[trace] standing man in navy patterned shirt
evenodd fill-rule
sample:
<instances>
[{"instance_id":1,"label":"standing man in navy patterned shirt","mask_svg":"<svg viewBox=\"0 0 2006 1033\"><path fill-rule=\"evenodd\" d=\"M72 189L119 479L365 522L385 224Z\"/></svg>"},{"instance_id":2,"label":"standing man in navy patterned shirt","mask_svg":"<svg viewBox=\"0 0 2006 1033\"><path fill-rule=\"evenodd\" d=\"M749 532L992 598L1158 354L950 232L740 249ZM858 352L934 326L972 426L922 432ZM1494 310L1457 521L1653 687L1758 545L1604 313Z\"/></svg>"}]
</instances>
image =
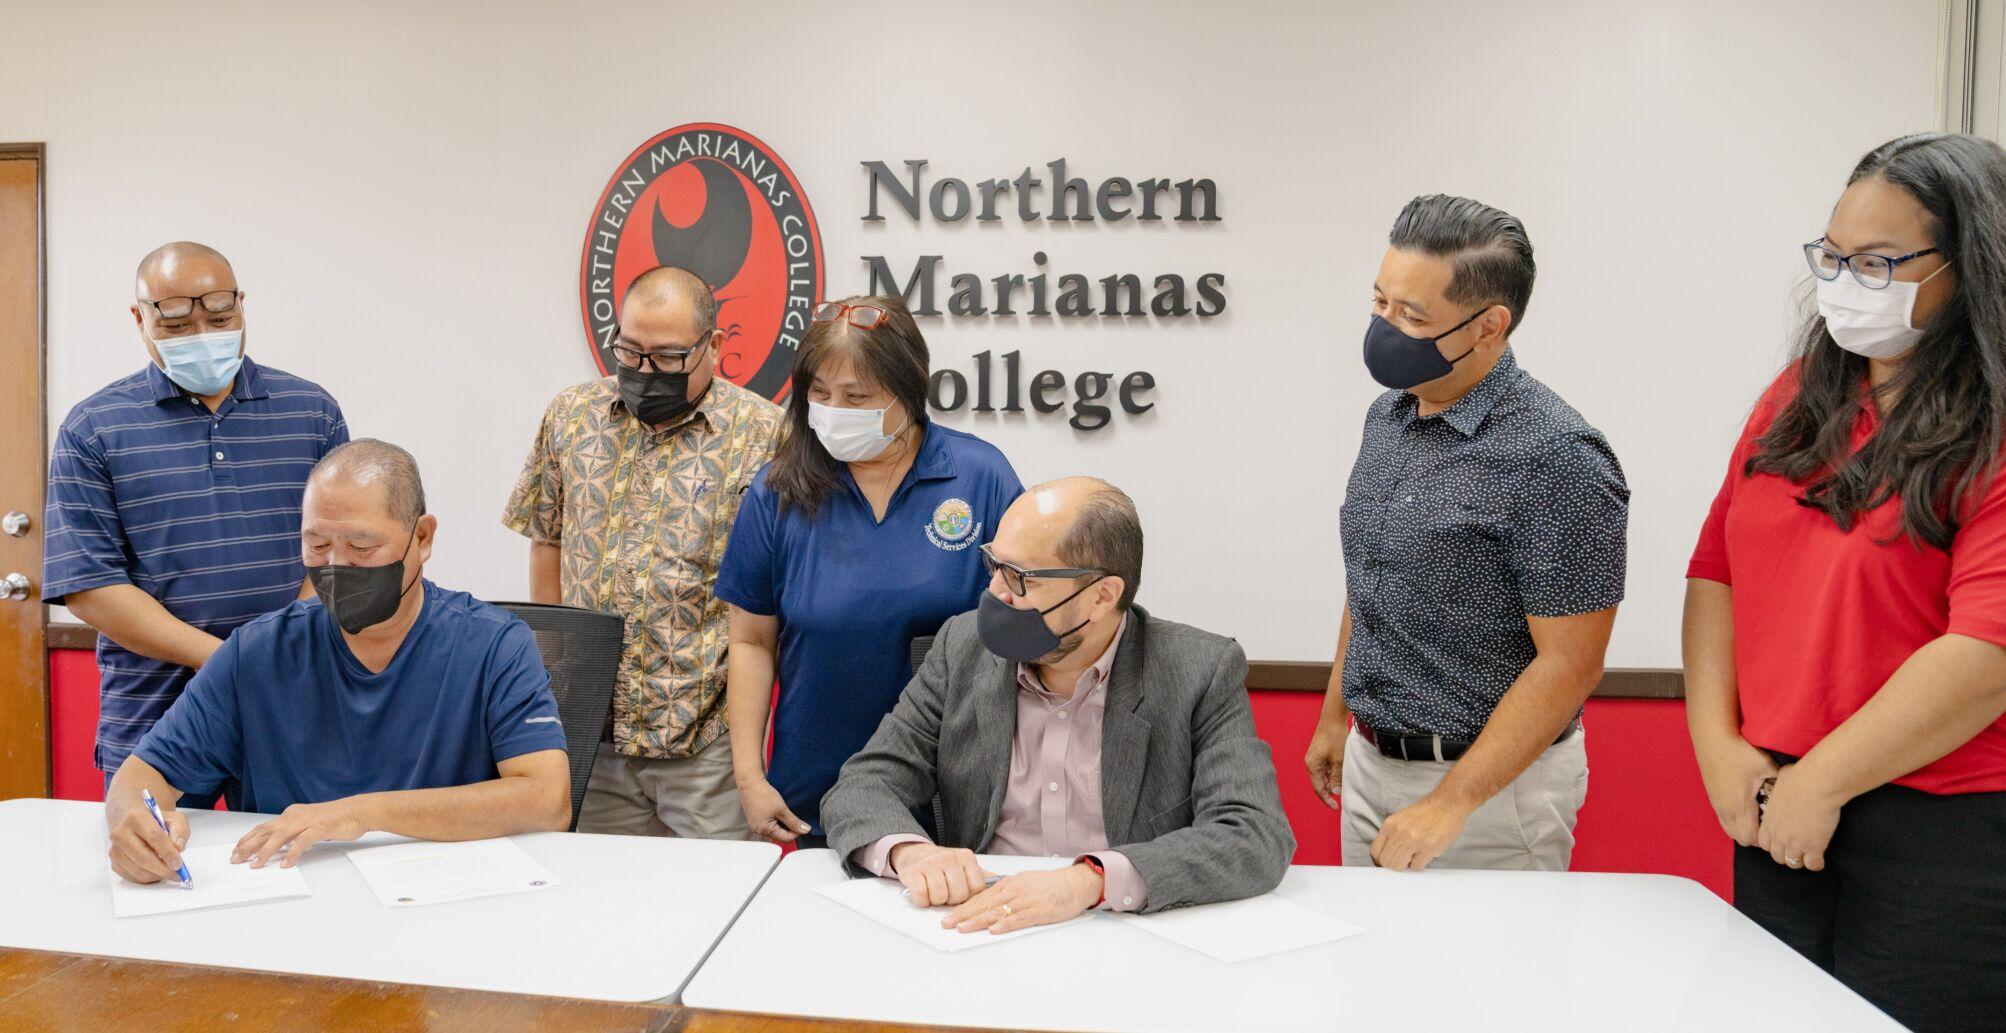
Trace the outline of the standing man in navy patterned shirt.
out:
<instances>
[{"instance_id":1,"label":"standing man in navy patterned shirt","mask_svg":"<svg viewBox=\"0 0 2006 1033\"><path fill-rule=\"evenodd\" d=\"M150 252L138 267L132 314L151 363L96 392L72 409L58 432L51 461L46 519L45 600L62 605L99 632L100 710L94 763L109 778L177 697L194 673L238 626L308 594L300 549L301 500L309 471L328 451L349 438L336 400L315 384L252 361L245 353L244 295L225 256L201 244L176 241ZM185 798L183 806L212 806L215 796Z\"/></svg>"},{"instance_id":2,"label":"standing man in navy patterned shirt","mask_svg":"<svg viewBox=\"0 0 2006 1033\"><path fill-rule=\"evenodd\" d=\"M1552 391L1518 367L1507 338L1522 323L1535 275L1532 247L1519 219L1467 198L1432 195L1410 201L1393 227L1374 288L1374 312L1365 337L1365 365L1388 391L1371 406L1340 516L1347 600L1322 717L1306 758L1314 788L1329 806L1342 810L1344 863L1416 870L1428 867L1565 870L1571 857L1576 814L1586 795L1587 771L1580 711L1602 676L1605 649L1624 588L1628 492L1619 464L1604 437Z\"/></svg>"}]
</instances>

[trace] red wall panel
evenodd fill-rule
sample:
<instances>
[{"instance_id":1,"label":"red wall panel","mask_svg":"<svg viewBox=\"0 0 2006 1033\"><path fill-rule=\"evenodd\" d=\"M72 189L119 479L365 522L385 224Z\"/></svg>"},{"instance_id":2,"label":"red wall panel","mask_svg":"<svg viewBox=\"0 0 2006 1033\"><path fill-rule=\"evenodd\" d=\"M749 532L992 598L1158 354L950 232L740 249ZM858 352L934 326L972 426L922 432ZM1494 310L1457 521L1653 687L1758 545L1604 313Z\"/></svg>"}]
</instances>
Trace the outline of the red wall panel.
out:
<instances>
[{"instance_id":1,"label":"red wall panel","mask_svg":"<svg viewBox=\"0 0 2006 1033\"><path fill-rule=\"evenodd\" d=\"M1730 897L1730 848L1707 804L1686 733L1680 701L1596 699L1589 703L1586 719L1591 791L1581 814L1574 870L1667 873L1693 878L1725 898ZM1283 801L1298 840L1297 864L1336 864L1340 862L1339 818L1312 793L1302 760L1322 706L1320 693L1257 690L1251 696L1258 728L1273 750ZM51 651L52 745L55 795L61 799L101 800L102 782L91 761L97 713L97 674L92 653L80 649Z\"/></svg>"},{"instance_id":2,"label":"red wall panel","mask_svg":"<svg viewBox=\"0 0 2006 1033\"><path fill-rule=\"evenodd\" d=\"M1688 738L1681 700L1593 699L1584 718L1590 770L1589 795L1580 816L1573 870L1673 874L1697 880L1725 899L1731 899L1731 849L1706 800ZM1251 694L1258 729L1273 749L1284 804L1298 840L1297 864L1340 864L1339 818L1312 793L1302 760L1322 706L1319 693L1257 690Z\"/></svg>"},{"instance_id":3,"label":"red wall panel","mask_svg":"<svg viewBox=\"0 0 2006 1033\"><path fill-rule=\"evenodd\" d=\"M93 652L88 650L51 650L50 655L51 720L50 724L53 795L57 799L99 801L103 800L103 779L94 764L94 741L99 709L97 669Z\"/></svg>"},{"instance_id":4,"label":"red wall panel","mask_svg":"<svg viewBox=\"0 0 2006 1033\"><path fill-rule=\"evenodd\" d=\"M1590 768L1589 792L1579 822L1572 868L1578 871L1647 872L1672 874L1694 879L1731 902L1732 843L1722 831L1706 796L1690 742L1682 700L1591 699L1584 719Z\"/></svg>"},{"instance_id":5,"label":"red wall panel","mask_svg":"<svg viewBox=\"0 0 2006 1033\"><path fill-rule=\"evenodd\" d=\"M1326 806L1311 789L1303 759L1321 711L1323 694L1297 691L1251 691L1257 729L1271 747L1283 802L1298 843L1295 864L1341 865L1340 815Z\"/></svg>"}]
</instances>

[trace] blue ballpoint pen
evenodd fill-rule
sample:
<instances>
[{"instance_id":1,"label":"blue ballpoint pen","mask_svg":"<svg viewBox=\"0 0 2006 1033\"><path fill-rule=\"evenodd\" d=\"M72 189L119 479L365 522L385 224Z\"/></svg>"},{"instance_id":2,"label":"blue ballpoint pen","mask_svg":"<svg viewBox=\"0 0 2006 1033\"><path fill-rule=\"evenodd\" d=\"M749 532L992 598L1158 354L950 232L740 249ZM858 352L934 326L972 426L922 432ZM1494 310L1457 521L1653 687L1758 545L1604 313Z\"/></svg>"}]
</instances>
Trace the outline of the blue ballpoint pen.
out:
<instances>
[{"instance_id":1,"label":"blue ballpoint pen","mask_svg":"<svg viewBox=\"0 0 2006 1033\"><path fill-rule=\"evenodd\" d=\"M150 790L142 789L142 798L153 819L163 832L167 832L171 839L172 835ZM192 880L184 860L177 873L180 880L181 888L192 890Z\"/></svg>"}]
</instances>

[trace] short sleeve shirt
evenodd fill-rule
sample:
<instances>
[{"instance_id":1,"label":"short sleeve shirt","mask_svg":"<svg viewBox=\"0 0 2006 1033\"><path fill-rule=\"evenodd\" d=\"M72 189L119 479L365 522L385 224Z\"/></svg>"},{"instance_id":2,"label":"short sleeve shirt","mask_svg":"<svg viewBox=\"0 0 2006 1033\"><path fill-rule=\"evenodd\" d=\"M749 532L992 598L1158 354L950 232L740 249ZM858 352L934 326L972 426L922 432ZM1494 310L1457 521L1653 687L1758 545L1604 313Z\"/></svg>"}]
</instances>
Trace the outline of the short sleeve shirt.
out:
<instances>
[{"instance_id":1,"label":"short sleeve shirt","mask_svg":"<svg viewBox=\"0 0 2006 1033\"><path fill-rule=\"evenodd\" d=\"M250 619L284 607L298 597L304 577L300 540L301 501L308 473L330 449L348 440L348 428L336 400L317 385L246 357L228 396L213 412L151 365L102 389L74 407L57 432L51 460L46 512L45 600L55 605L71 594L115 584L132 584L157 600L176 619L223 639ZM94 760L101 770L113 771L183 690L193 672L187 667L139 655L100 635L96 651L100 676L100 715Z\"/></svg>"},{"instance_id":2,"label":"short sleeve shirt","mask_svg":"<svg viewBox=\"0 0 2006 1033\"><path fill-rule=\"evenodd\" d=\"M838 489L811 515L790 507L784 514L763 472L742 505L716 586L719 598L753 613L779 617L778 699L774 715L769 779L794 813L820 832L819 805L844 763L861 748L895 704L911 675L910 648L913 638L935 634L948 618L975 608L987 580L977 547L993 539L996 523L1023 488L1009 462L995 447L969 434L930 423L917 458L879 521L845 469Z\"/></svg>"},{"instance_id":3,"label":"short sleeve shirt","mask_svg":"<svg viewBox=\"0 0 2006 1033\"><path fill-rule=\"evenodd\" d=\"M740 502L772 452L783 410L754 393L716 377L694 412L659 431L642 424L622 403L613 377L566 389L550 404L503 516L503 524L533 540L560 545L561 598L565 604L617 614L625 620L626 635L613 705L614 747L622 754L660 759L693 755L723 734L727 641L727 609L712 593Z\"/></svg>"},{"instance_id":4,"label":"short sleeve shirt","mask_svg":"<svg viewBox=\"0 0 2006 1033\"><path fill-rule=\"evenodd\" d=\"M134 752L184 793L206 793L232 778L241 784L242 810L277 814L293 803L324 802L363 793L460 786L495 779L500 762L534 752L565 749L565 736L532 631L507 611L426 582L422 613L383 672L369 672L350 652L338 628L317 599L301 601L244 625L225 642Z\"/></svg>"},{"instance_id":5,"label":"short sleeve shirt","mask_svg":"<svg viewBox=\"0 0 2006 1033\"><path fill-rule=\"evenodd\" d=\"M1733 604L1735 666L1743 736L1754 745L1800 757L1863 706L1917 649L1948 633L2006 646L2006 478L1995 478L1962 516L1948 551L1913 542L1901 532L1899 496L1859 516L1847 531L1819 510L1798 504L1804 488L1777 474L1746 472L1747 460L1759 451L1759 440L1797 391L1795 366L1772 384L1747 422L1699 536L1686 576L1728 584ZM1938 794L2006 791L2006 716L1945 756L1893 781L1897 784ZM1852 427L1850 445L1856 451L1873 437L1880 420L1873 404L1865 404Z\"/></svg>"},{"instance_id":6,"label":"short sleeve shirt","mask_svg":"<svg viewBox=\"0 0 2006 1033\"><path fill-rule=\"evenodd\" d=\"M1351 628L1342 675L1344 701L1360 723L1382 733L1431 735L1468 743L1480 734L1497 704L1537 654L1526 618L1573 616L1612 608L1623 599L1626 573L1628 491L1619 462L1602 435L1545 385L1522 371L1510 349L1471 391L1437 415L1421 417L1412 393L1389 391L1370 408L1340 517Z\"/></svg>"}]
</instances>

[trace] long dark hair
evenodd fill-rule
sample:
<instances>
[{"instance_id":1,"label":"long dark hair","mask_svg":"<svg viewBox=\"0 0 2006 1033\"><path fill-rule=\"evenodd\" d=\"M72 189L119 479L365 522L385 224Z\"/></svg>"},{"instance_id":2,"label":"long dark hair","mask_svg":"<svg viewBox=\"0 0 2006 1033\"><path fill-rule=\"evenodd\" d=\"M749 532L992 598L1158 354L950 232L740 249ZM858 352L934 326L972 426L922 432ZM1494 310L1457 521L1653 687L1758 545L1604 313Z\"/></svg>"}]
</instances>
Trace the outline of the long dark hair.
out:
<instances>
[{"instance_id":1,"label":"long dark hair","mask_svg":"<svg viewBox=\"0 0 2006 1033\"><path fill-rule=\"evenodd\" d=\"M833 361L847 360L861 379L886 390L904 407L915 429L928 423L929 354L926 343L903 300L895 296L854 296L840 300L843 305L879 307L887 317L871 331L857 328L846 317L812 323L802 342L792 375L786 430L766 473L782 512L794 507L813 517L829 494L840 489L842 463L830 455L809 426L809 389L820 370Z\"/></svg>"},{"instance_id":2,"label":"long dark hair","mask_svg":"<svg viewBox=\"0 0 2006 1033\"><path fill-rule=\"evenodd\" d=\"M1964 134L1921 133L1895 139L1866 154L1855 167L1846 184L1877 176L1912 195L1932 217L1927 233L1957 276L1955 288L1877 397L1892 401L1871 440L1849 457L1852 430L1866 400L1868 360L1837 347L1821 317L1811 318L1796 349L1798 389L1764 434L1743 472L1780 474L1803 488L1799 503L1820 510L1849 533L1861 514L1900 496L1902 533L1913 542L1947 550L1963 516L1986 489L1996 469L2006 422L2006 152L1992 141Z\"/></svg>"}]
</instances>

